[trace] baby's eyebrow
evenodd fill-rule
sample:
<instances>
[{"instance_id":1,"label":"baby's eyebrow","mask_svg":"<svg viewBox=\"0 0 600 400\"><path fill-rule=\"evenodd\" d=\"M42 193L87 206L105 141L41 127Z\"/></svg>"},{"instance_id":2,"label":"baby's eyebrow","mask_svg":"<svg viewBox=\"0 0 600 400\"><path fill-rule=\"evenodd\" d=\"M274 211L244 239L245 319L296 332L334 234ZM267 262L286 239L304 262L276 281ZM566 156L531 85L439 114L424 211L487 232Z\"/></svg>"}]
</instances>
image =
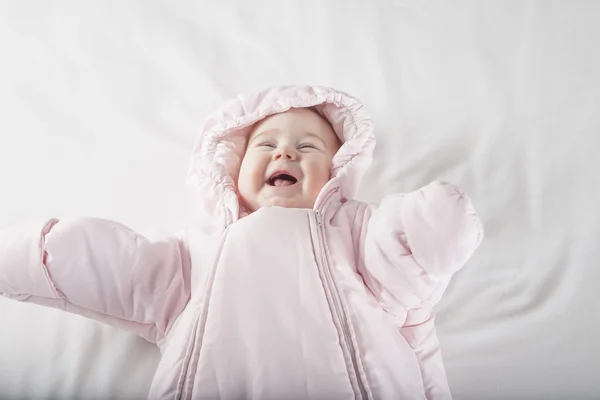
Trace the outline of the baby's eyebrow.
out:
<instances>
[{"instance_id":1,"label":"baby's eyebrow","mask_svg":"<svg viewBox=\"0 0 600 400\"><path fill-rule=\"evenodd\" d=\"M311 132L303 132L307 135L315 138L322 142L324 145L325 143L325 141L318 135Z\"/></svg>"},{"instance_id":2,"label":"baby's eyebrow","mask_svg":"<svg viewBox=\"0 0 600 400\"><path fill-rule=\"evenodd\" d=\"M279 129L273 128L264 131L256 135L250 139L251 142L255 140L259 137L266 134L271 133L276 133L280 132Z\"/></svg>"}]
</instances>

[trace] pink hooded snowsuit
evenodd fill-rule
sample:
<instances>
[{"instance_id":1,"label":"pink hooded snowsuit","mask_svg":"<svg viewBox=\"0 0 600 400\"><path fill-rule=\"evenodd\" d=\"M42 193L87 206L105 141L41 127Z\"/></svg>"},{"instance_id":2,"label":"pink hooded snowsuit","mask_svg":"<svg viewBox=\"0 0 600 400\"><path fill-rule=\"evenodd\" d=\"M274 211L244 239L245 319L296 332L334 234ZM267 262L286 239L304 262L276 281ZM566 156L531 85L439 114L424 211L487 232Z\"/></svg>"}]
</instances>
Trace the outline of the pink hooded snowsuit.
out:
<instances>
[{"instance_id":1,"label":"pink hooded snowsuit","mask_svg":"<svg viewBox=\"0 0 600 400\"><path fill-rule=\"evenodd\" d=\"M370 161L375 143L371 121L360 102L346 94L326 87L278 87L235 99L208 118L195 149L189 179L199 188L206 218L183 233L160 241L150 241L116 222L90 218L42 221L0 231L0 293L10 298L55 307L132 331L159 346L163 356L148 396L153 399L450 399L450 394L434 327L432 306L439 301L453 273L463 266L481 241L483 229L468 198L454 186L435 182L413 193L387 196L378 207L353 200L355 190ZM334 158L332 178L322 190L313 209L262 208L249 215L240 204L234 185L244 151L244 139L253 124L269 115L297 107L313 106L329 121L344 143Z\"/></svg>"}]
</instances>

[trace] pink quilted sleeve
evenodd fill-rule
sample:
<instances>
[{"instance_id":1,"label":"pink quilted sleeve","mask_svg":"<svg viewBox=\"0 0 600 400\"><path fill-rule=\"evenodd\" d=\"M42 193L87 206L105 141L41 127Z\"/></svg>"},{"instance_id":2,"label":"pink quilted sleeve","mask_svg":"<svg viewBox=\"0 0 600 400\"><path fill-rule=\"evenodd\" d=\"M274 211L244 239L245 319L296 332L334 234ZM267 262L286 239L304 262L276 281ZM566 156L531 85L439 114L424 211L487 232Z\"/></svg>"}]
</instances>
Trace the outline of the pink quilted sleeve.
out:
<instances>
[{"instance_id":1,"label":"pink quilted sleeve","mask_svg":"<svg viewBox=\"0 0 600 400\"><path fill-rule=\"evenodd\" d=\"M61 309L132 331L154 343L160 343L176 318L186 305L190 295L189 278L189 256L178 238L152 242L120 224L103 219L84 218L78 219L42 221L0 231L0 294L15 299Z\"/></svg>"},{"instance_id":2,"label":"pink quilted sleeve","mask_svg":"<svg viewBox=\"0 0 600 400\"><path fill-rule=\"evenodd\" d=\"M403 335L414 350L419 361L428 399L451 399L434 324L433 307L441 298L453 274L465 264L479 245L483 236L482 225L468 197L455 186L440 182L434 182L419 190L406 194L391 195L384 199L379 207L367 207L361 233L362 261L359 270L365 282L380 304L397 321Z\"/></svg>"}]
</instances>

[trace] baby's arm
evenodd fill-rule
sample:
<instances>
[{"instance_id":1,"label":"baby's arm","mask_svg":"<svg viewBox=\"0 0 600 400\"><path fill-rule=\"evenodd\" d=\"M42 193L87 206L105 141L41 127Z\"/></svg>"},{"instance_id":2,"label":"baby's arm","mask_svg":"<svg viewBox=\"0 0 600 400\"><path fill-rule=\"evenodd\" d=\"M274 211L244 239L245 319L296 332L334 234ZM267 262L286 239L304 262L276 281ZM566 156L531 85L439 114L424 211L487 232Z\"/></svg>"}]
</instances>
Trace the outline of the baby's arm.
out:
<instances>
[{"instance_id":1,"label":"baby's arm","mask_svg":"<svg viewBox=\"0 0 600 400\"><path fill-rule=\"evenodd\" d=\"M61 221L55 220L42 221L0 231L0 294L15 299L65 310L134 332L152 342L159 343L187 302L190 294L189 279L189 257L181 242L176 238L152 242L120 224L102 219L82 218Z\"/></svg>"},{"instance_id":2,"label":"baby's arm","mask_svg":"<svg viewBox=\"0 0 600 400\"><path fill-rule=\"evenodd\" d=\"M469 199L457 187L444 183L434 182L419 190L406 194L391 195L384 199L379 207L366 208L361 235L362 262L359 266L359 270L369 288L380 304L397 321L403 335L414 350L420 364L427 399L444 399L450 396L435 330L432 308L440 299L454 273L464 265L481 242L483 231L481 223L475 212Z\"/></svg>"}]
</instances>

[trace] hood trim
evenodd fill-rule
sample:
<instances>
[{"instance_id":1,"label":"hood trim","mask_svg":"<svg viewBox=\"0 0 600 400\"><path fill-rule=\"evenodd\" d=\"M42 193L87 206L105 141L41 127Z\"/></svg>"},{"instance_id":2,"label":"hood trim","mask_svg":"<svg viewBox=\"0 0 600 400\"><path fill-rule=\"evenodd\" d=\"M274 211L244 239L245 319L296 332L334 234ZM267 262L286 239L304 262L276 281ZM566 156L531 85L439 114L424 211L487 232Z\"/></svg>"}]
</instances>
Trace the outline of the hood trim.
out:
<instances>
[{"instance_id":1,"label":"hood trim","mask_svg":"<svg viewBox=\"0 0 600 400\"><path fill-rule=\"evenodd\" d=\"M223 212L226 225L249 213L239 198L236 187L237 175L245 147L245 140L253 125L271 115L287 111L291 108L301 108L314 107L319 114L329 121L336 133L343 143L333 159L332 178L324 189L331 190L332 186L339 186L342 201L352 198L356 192L362 176L370 164L375 143L371 118L360 101L346 93L328 87L296 86L280 86L253 93L238 96L213 112L205 121L200 135L194 147L187 180L199 193L204 213L215 217Z\"/></svg>"}]
</instances>

